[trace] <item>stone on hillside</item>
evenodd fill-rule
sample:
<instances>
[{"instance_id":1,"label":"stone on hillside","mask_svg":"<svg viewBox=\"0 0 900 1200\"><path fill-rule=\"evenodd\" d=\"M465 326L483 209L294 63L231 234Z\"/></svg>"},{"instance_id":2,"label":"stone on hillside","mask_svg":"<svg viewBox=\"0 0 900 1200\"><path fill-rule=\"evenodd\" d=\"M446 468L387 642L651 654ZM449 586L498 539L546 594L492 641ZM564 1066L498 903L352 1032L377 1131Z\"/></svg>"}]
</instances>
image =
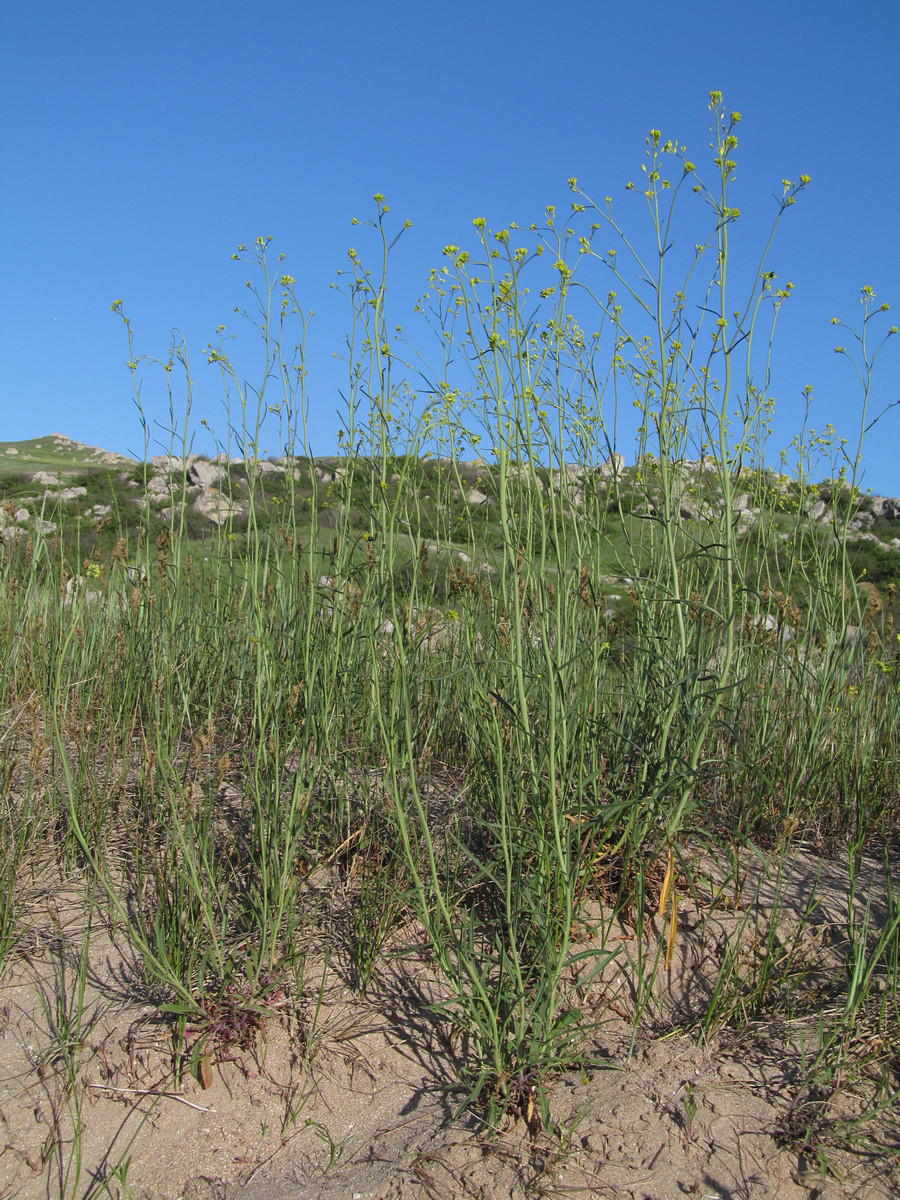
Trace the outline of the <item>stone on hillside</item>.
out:
<instances>
[{"instance_id":1,"label":"stone on hillside","mask_svg":"<svg viewBox=\"0 0 900 1200\"><path fill-rule=\"evenodd\" d=\"M281 475L285 469L280 464L271 462L267 460L251 459L246 464L247 475L248 483L255 486L256 481L262 476Z\"/></svg>"},{"instance_id":2,"label":"stone on hillside","mask_svg":"<svg viewBox=\"0 0 900 1200\"><path fill-rule=\"evenodd\" d=\"M584 475L584 471L581 465L576 463L568 463L561 470L553 472L553 483L558 487L562 485L565 480L570 483L577 482L582 482Z\"/></svg>"},{"instance_id":3,"label":"stone on hillside","mask_svg":"<svg viewBox=\"0 0 900 1200\"><path fill-rule=\"evenodd\" d=\"M753 525L753 514L754 510L748 509L743 509L738 514L739 519L736 532L739 536L748 533Z\"/></svg>"},{"instance_id":4,"label":"stone on hillside","mask_svg":"<svg viewBox=\"0 0 900 1200\"><path fill-rule=\"evenodd\" d=\"M184 459L180 456L167 454L159 454L152 457L149 464L158 472L163 471L173 475L189 472L192 466L201 460L201 456L194 454L188 454Z\"/></svg>"},{"instance_id":5,"label":"stone on hillside","mask_svg":"<svg viewBox=\"0 0 900 1200\"><path fill-rule=\"evenodd\" d=\"M782 642L787 642L793 640L796 635L796 630L791 626L787 624L781 624L779 627L779 619L771 614L767 614L758 621L756 627L758 630L770 633L777 633Z\"/></svg>"},{"instance_id":6,"label":"stone on hillside","mask_svg":"<svg viewBox=\"0 0 900 1200\"><path fill-rule=\"evenodd\" d=\"M100 447L92 447L91 457L98 463L105 465L125 465L134 464L134 460L127 456L112 452L105 451Z\"/></svg>"},{"instance_id":7,"label":"stone on hillside","mask_svg":"<svg viewBox=\"0 0 900 1200\"><path fill-rule=\"evenodd\" d=\"M234 501L214 487L202 488L193 505L194 510L204 516L216 525L221 525L233 517L243 514L245 508L239 503Z\"/></svg>"},{"instance_id":8,"label":"stone on hillside","mask_svg":"<svg viewBox=\"0 0 900 1200\"><path fill-rule=\"evenodd\" d=\"M44 493L44 499L55 499L64 502L71 501L87 494L87 488L83 486L77 486L69 488L53 489L48 488Z\"/></svg>"},{"instance_id":9,"label":"stone on hillside","mask_svg":"<svg viewBox=\"0 0 900 1200\"><path fill-rule=\"evenodd\" d=\"M825 502L820 499L813 504L809 510L809 516L812 521L819 521L823 518L827 511L827 506Z\"/></svg>"},{"instance_id":10,"label":"stone on hillside","mask_svg":"<svg viewBox=\"0 0 900 1200\"><path fill-rule=\"evenodd\" d=\"M849 520L849 528L853 530L860 530L872 525L875 519L873 513L869 512L858 512Z\"/></svg>"},{"instance_id":11,"label":"stone on hillside","mask_svg":"<svg viewBox=\"0 0 900 1200\"><path fill-rule=\"evenodd\" d=\"M169 498L172 492L173 484L172 478L165 474L161 474L155 476L148 481L146 492L148 498L157 501Z\"/></svg>"},{"instance_id":12,"label":"stone on hillside","mask_svg":"<svg viewBox=\"0 0 900 1200\"><path fill-rule=\"evenodd\" d=\"M842 631L828 631L825 635L826 644L830 647L836 647L841 649L848 650L861 646L864 640L864 631L855 625L849 624Z\"/></svg>"},{"instance_id":13,"label":"stone on hillside","mask_svg":"<svg viewBox=\"0 0 900 1200\"><path fill-rule=\"evenodd\" d=\"M600 476L604 478L611 478L619 476L624 469L625 464L623 455L616 453L612 455L600 466L599 471Z\"/></svg>"},{"instance_id":14,"label":"stone on hillside","mask_svg":"<svg viewBox=\"0 0 900 1200\"><path fill-rule=\"evenodd\" d=\"M13 447L7 447L5 453L8 455L17 456L18 452L17 448Z\"/></svg>"},{"instance_id":15,"label":"stone on hillside","mask_svg":"<svg viewBox=\"0 0 900 1200\"><path fill-rule=\"evenodd\" d=\"M508 476L512 479L521 479L528 483L533 483L543 491L546 491L546 483L537 474L532 463L523 466L511 465L508 470ZM553 472L554 483L558 486L563 475L563 472ZM565 473L569 478L573 477L569 474L571 469L567 467Z\"/></svg>"},{"instance_id":16,"label":"stone on hillside","mask_svg":"<svg viewBox=\"0 0 900 1200\"><path fill-rule=\"evenodd\" d=\"M186 506L182 503L177 506L171 506L162 508L158 514L161 519L170 523L173 519L180 520Z\"/></svg>"},{"instance_id":17,"label":"stone on hillside","mask_svg":"<svg viewBox=\"0 0 900 1200\"><path fill-rule=\"evenodd\" d=\"M38 471L30 477L31 482L47 488L58 486L59 480L57 476L48 472Z\"/></svg>"},{"instance_id":18,"label":"stone on hillside","mask_svg":"<svg viewBox=\"0 0 900 1200\"><path fill-rule=\"evenodd\" d=\"M750 497L748 493L744 492L735 497L733 501L733 511L740 512L750 508Z\"/></svg>"},{"instance_id":19,"label":"stone on hillside","mask_svg":"<svg viewBox=\"0 0 900 1200\"><path fill-rule=\"evenodd\" d=\"M887 498L879 496L874 496L871 498L872 506L872 511L875 517L887 518L893 520L900 519L900 499L896 498Z\"/></svg>"},{"instance_id":20,"label":"stone on hillside","mask_svg":"<svg viewBox=\"0 0 900 1200\"><path fill-rule=\"evenodd\" d=\"M196 461L190 466L187 476L189 484L206 488L219 485L223 477L222 465L201 459Z\"/></svg>"},{"instance_id":21,"label":"stone on hillside","mask_svg":"<svg viewBox=\"0 0 900 1200\"><path fill-rule=\"evenodd\" d=\"M487 501L487 497L483 492L473 488L466 496L467 502L471 505L479 505L483 504Z\"/></svg>"},{"instance_id":22,"label":"stone on hillside","mask_svg":"<svg viewBox=\"0 0 900 1200\"><path fill-rule=\"evenodd\" d=\"M0 508L0 529L6 527L11 521L20 525L26 523L30 516L29 510L22 508L15 509L11 519L5 508Z\"/></svg>"}]
</instances>

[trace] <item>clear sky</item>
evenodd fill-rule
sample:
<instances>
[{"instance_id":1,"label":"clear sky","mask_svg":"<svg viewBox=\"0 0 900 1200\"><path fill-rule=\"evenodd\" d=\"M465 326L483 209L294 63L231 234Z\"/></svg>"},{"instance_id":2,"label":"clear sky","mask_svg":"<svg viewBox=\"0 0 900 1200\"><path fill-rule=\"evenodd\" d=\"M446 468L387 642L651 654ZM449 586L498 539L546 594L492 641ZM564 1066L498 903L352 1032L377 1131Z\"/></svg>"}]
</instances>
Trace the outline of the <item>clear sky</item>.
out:
<instances>
[{"instance_id":1,"label":"clear sky","mask_svg":"<svg viewBox=\"0 0 900 1200\"><path fill-rule=\"evenodd\" d=\"M338 360L350 322L346 300L329 288L352 245L365 257L375 248L350 221L373 215L372 193L384 193L398 222L413 223L396 248L391 273L391 319L425 347L411 309L446 243L475 248L472 218L483 215L491 227L541 222L547 204L567 210L571 175L597 198L610 194L625 229L647 232L642 198L623 189L639 173L650 128L681 142L708 176L707 93L722 90L726 108L742 112L735 197L743 215L731 234L737 263L753 261L775 212L783 178L812 177L775 237L769 265L795 289L778 322L771 389L777 404L773 444L788 445L803 421L802 387L813 386L812 425L831 423L853 444L858 436L861 394L849 364L832 351L850 338L831 327L830 317L860 321L859 288L867 284L900 315L900 242L897 219L900 176L900 13L894 0L786 0L725 3L583 0L554 5L526 0L380 0L113 3L106 0L32 0L0 6L0 94L2 98L0 441L58 432L108 449L141 454L144 439L131 396L124 328L109 306L120 297L133 323L137 353L166 356L173 326L185 335L195 382L193 423L223 428L221 389L202 352L220 323L235 331L248 270L230 259L238 245L270 234L313 317L308 344L311 449L320 455L335 452L345 371ZM884 494L900 495L900 409L892 409L868 436L864 485ZM887 346L874 381L871 416L900 398L899 337ZM160 375L144 371L143 400L149 421L167 422L168 402Z\"/></svg>"}]
</instances>

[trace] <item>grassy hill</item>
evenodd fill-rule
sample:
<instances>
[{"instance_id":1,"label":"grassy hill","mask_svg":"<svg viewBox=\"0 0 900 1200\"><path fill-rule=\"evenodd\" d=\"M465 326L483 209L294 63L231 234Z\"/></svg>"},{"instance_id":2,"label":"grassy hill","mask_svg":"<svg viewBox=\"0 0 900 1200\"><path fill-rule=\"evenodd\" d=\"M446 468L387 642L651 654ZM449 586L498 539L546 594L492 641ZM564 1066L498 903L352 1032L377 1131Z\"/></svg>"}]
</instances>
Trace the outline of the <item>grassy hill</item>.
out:
<instances>
[{"instance_id":1,"label":"grassy hill","mask_svg":"<svg viewBox=\"0 0 900 1200\"><path fill-rule=\"evenodd\" d=\"M193 454L185 461L160 454L145 464L55 435L0 445L0 523L11 533L42 521L44 533L56 533L70 552L86 558L110 554L121 537L133 549L141 538L153 541L163 532L211 547L221 533L245 551L249 541L278 539L280 530L301 541L314 539L323 556L338 527L351 531L360 560L369 541L384 535L385 513L411 560L424 542L445 572L474 555L494 567L505 545L500 522L499 467L477 462L398 458L382 463L336 458L215 462ZM851 494L826 481L806 490L775 472L744 472L734 483L735 536L758 561L761 575L775 588L783 587L791 574L788 561L801 548L805 559L827 554L845 538L848 561L857 578L882 588L900 583L900 501ZM647 459L641 468L620 463L592 470L569 465L564 473L524 464L511 470L507 484L511 508L549 508L551 495L560 528L581 527L597 540L603 574L614 587L624 578L641 573L647 529L665 517L656 463ZM694 463L681 463L671 503L683 552L689 555L715 535L723 503L716 475ZM801 580L798 597L802 603L807 589Z\"/></svg>"}]
</instances>

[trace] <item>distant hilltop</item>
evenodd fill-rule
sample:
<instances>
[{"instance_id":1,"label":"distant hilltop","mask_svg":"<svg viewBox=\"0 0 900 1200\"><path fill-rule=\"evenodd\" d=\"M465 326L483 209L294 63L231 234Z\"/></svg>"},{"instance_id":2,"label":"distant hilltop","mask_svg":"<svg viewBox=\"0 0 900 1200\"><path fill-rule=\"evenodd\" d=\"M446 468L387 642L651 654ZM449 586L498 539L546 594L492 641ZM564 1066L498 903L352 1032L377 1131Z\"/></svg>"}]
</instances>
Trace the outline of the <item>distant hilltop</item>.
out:
<instances>
[{"instance_id":1,"label":"distant hilltop","mask_svg":"<svg viewBox=\"0 0 900 1200\"><path fill-rule=\"evenodd\" d=\"M84 464L101 465L126 465L133 464L135 460L123 455L79 442L58 433L51 433L45 437L19 442L0 443L0 448L6 457L20 457L24 461L46 457L41 452L58 453L71 460L72 466Z\"/></svg>"}]
</instances>

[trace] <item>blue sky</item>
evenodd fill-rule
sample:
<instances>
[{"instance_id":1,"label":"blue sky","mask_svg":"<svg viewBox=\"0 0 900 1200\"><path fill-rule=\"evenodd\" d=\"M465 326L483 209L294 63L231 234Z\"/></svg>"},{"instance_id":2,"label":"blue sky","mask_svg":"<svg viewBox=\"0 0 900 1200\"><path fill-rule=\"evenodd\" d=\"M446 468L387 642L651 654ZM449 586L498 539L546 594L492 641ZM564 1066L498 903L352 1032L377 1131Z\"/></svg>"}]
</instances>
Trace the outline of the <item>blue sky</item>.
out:
<instances>
[{"instance_id":1,"label":"blue sky","mask_svg":"<svg viewBox=\"0 0 900 1200\"><path fill-rule=\"evenodd\" d=\"M311 449L334 453L346 370L338 360L350 322L347 302L329 287L352 245L370 259L374 246L350 221L373 215L372 193L384 193L398 222L413 223L396 248L391 269L390 314L416 344L430 345L411 310L447 242L475 249L472 217L483 216L491 227L540 222L548 203L567 210L571 175L596 197L611 195L622 224L638 238L648 230L641 198L623 190L638 174L651 127L682 143L708 176L707 93L722 90L726 108L741 111L735 196L743 215L731 234L736 268L750 269L774 214L782 178L813 180L779 230L768 263L795 291L778 320L771 389L777 403L772 446L788 445L803 421L802 387L813 386L812 425L831 423L854 445L859 432L861 392L848 363L836 357L832 315L857 323L864 283L900 311L900 239L897 232L900 19L894 3L663 3L434 1L202 3L30 2L4 5L0 20L3 176L0 338L3 441L57 432L118 451L142 452L143 436L131 395L126 334L109 305L120 297L133 325L137 353L166 357L173 326L185 334L194 382L195 449L208 450L199 419L223 429L222 389L202 353L220 323L239 331L233 308L246 302L247 268L230 260L236 246L270 234L313 317L308 344ZM893 409L871 433L864 452L865 487L900 495L900 409ZM886 346L873 386L871 416L900 397L897 344ZM169 420L162 375L146 369L142 397L150 424ZM253 342L246 330L239 341L250 364Z\"/></svg>"}]
</instances>

